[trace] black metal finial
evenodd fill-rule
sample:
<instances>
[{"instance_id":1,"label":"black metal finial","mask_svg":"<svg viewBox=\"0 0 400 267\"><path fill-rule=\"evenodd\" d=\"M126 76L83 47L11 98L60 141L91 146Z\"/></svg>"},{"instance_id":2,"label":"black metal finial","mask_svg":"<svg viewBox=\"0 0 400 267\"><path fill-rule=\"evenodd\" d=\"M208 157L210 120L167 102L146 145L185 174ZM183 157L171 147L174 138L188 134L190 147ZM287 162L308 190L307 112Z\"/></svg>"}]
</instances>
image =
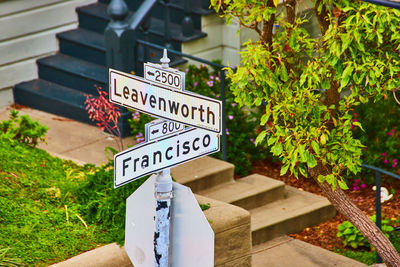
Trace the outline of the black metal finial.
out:
<instances>
[{"instance_id":1,"label":"black metal finial","mask_svg":"<svg viewBox=\"0 0 400 267\"><path fill-rule=\"evenodd\" d=\"M129 10L124 0L112 0L108 7L107 12L113 21L122 21L125 19L129 12Z\"/></svg>"}]
</instances>

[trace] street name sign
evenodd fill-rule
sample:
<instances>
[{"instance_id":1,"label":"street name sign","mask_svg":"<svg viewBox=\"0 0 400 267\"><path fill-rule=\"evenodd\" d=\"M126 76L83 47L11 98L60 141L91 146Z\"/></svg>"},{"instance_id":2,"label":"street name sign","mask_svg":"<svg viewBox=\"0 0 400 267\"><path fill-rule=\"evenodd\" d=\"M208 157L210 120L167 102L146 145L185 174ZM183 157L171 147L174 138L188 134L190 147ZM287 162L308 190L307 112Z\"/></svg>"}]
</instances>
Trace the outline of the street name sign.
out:
<instances>
[{"instance_id":1,"label":"street name sign","mask_svg":"<svg viewBox=\"0 0 400 267\"><path fill-rule=\"evenodd\" d=\"M183 124L200 128L221 134L222 132L222 103L221 101L186 91L178 91L152 83L140 77L115 70L109 68L109 93L110 101L119 105L137 110L157 117L175 121Z\"/></svg>"},{"instance_id":2,"label":"street name sign","mask_svg":"<svg viewBox=\"0 0 400 267\"><path fill-rule=\"evenodd\" d=\"M171 68L162 68L160 64L144 63L144 79L154 83L174 89L182 91L184 87L185 83L185 73Z\"/></svg>"},{"instance_id":3,"label":"street name sign","mask_svg":"<svg viewBox=\"0 0 400 267\"><path fill-rule=\"evenodd\" d=\"M184 125L179 123L167 120L159 119L158 119L146 124L145 125L145 138L146 142L153 141L158 139L178 132L183 130L184 129Z\"/></svg>"},{"instance_id":4,"label":"street name sign","mask_svg":"<svg viewBox=\"0 0 400 267\"><path fill-rule=\"evenodd\" d=\"M197 158L214 153L219 151L219 135L215 133L206 130L195 128L186 128L186 129L174 135L171 135L151 142L141 143L115 155L114 158L114 187L116 188L149 174L159 171L163 169L172 167Z\"/></svg>"}]
</instances>

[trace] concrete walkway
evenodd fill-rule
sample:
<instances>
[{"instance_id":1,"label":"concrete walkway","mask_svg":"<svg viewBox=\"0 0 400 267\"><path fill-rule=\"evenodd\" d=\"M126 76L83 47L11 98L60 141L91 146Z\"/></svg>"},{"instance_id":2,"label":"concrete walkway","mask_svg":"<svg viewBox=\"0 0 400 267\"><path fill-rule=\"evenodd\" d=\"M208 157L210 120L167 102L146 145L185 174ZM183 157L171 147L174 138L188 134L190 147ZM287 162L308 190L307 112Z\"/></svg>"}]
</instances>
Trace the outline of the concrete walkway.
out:
<instances>
[{"instance_id":1,"label":"concrete walkway","mask_svg":"<svg viewBox=\"0 0 400 267\"><path fill-rule=\"evenodd\" d=\"M96 127L40 111L27 108L23 108L19 110L21 115L28 115L33 119L47 126L49 130L46 136L47 144L40 144L39 147L61 158L74 160L78 163L93 163L99 165L108 161L104 151L105 147L110 146L116 148L115 138L102 132ZM262 267L266 266L271 267L287 267L340 266L350 267L367 266L358 262L304 242L284 236L253 247L253 261L252 266L257 267ZM9 118L9 111L10 107L0 109L0 120L4 120ZM134 144L133 139L129 137L124 139L125 148Z\"/></svg>"}]
</instances>

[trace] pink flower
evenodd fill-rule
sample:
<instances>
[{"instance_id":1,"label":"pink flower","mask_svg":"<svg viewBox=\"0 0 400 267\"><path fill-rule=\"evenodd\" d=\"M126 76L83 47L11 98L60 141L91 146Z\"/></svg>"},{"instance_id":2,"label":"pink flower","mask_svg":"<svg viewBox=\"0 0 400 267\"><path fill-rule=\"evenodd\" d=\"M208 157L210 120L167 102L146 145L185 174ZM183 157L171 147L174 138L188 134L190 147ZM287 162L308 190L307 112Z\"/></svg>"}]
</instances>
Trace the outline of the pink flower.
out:
<instances>
[{"instance_id":1,"label":"pink flower","mask_svg":"<svg viewBox=\"0 0 400 267\"><path fill-rule=\"evenodd\" d=\"M362 189L363 188L366 188L366 184L361 184Z\"/></svg>"},{"instance_id":2,"label":"pink flower","mask_svg":"<svg viewBox=\"0 0 400 267\"><path fill-rule=\"evenodd\" d=\"M361 180L357 179L356 178L355 183L359 183L359 181Z\"/></svg>"},{"instance_id":3,"label":"pink flower","mask_svg":"<svg viewBox=\"0 0 400 267\"><path fill-rule=\"evenodd\" d=\"M393 136L394 132L395 131L391 131L387 134L390 136Z\"/></svg>"},{"instance_id":4,"label":"pink flower","mask_svg":"<svg viewBox=\"0 0 400 267\"><path fill-rule=\"evenodd\" d=\"M214 82L212 81L208 81L207 84L210 88L211 87L214 85Z\"/></svg>"},{"instance_id":5,"label":"pink flower","mask_svg":"<svg viewBox=\"0 0 400 267\"><path fill-rule=\"evenodd\" d=\"M235 117L232 115L228 115L228 119L231 120Z\"/></svg>"},{"instance_id":6,"label":"pink flower","mask_svg":"<svg viewBox=\"0 0 400 267\"><path fill-rule=\"evenodd\" d=\"M385 165L388 164L388 160L385 159L384 162Z\"/></svg>"},{"instance_id":7,"label":"pink flower","mask_svg":"<svg viewBox=\"0 0 400 267\"><path fill-rule=\"evenodd\" d=\"M383 157L386 157L387 154L384 152L382 154Z\"/></svg>"},{"instance_id":8,"label":"pink flower","mask_svg":"<svg viewBox=\"0 0 400 267\"><path fill-rule=\"evenodd\" d=\"M198 84L198 82L196 80L193 85L194 85L195 88Z\"/></svg>"},{"instance_id":9,"label":"pink flower","mask_svg":"<svg viewBox=\"0 0 400 267\"><path fill-rule=\"evenodd\" d=\"M358 119L353 119L353 122L358 122Z\"/></svg>"}]
</instances>

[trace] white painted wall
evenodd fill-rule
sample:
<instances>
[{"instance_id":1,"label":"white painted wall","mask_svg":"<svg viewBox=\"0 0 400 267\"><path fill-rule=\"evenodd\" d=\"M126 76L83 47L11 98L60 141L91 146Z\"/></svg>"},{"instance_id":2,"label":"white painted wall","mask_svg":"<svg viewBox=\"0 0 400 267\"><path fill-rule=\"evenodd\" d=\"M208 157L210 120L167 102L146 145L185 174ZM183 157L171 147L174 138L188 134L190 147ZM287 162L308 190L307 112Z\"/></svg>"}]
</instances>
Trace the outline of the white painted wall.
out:
<instances>
[{"instance_id":1,"label":"white painted wall","mask_svg":"<svg viewBox=\"0 0 400 267\"><path fill-rule=\"evenodd\" d=\"M58 44L55 35L60 32L72 29L77 27L77 15L75 11L76 7L96 2L96 0L6 0L0 2L0 108L13 103L12 87L18 82L31 80L37 78L37 72L36 59L54 53L58 50Z\"/></svg>"}]
</instances>

